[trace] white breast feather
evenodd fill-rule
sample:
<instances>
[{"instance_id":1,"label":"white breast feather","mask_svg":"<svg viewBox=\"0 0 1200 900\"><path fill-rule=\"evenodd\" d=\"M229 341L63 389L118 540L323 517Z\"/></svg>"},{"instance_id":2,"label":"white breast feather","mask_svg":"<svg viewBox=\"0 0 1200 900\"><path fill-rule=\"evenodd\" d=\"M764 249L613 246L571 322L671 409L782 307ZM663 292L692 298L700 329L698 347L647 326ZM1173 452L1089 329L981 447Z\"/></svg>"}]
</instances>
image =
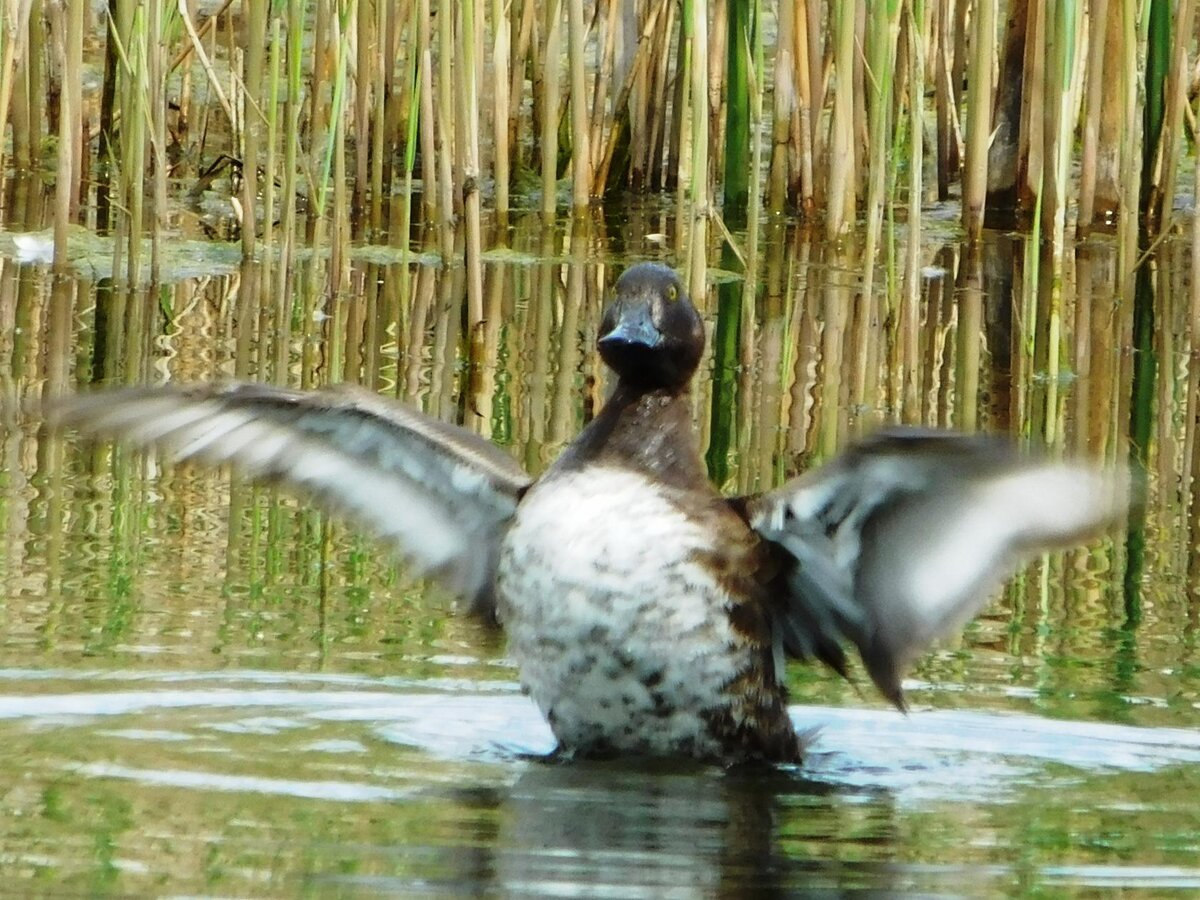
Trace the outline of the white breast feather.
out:
<instances>
[{"instance_id":1,"label":"white breast feather","mask_svg":"<svg viewBox=\"0 0 1200 900\"><path fill-rule=\"evenodd\" d=\"M728 619L729 596L694 556L715 549L712 539L674 505L654 483L635 473L611 468L593 468L555 478L528 494L506 539L500 567L500 608L524 682L564 743L584 743L598 735L618 749L667 752L678 742L696 739L704 730L700 713L718 704L722 689L746 664L746 652L736 641Z\"/></svg>"}]
</instances>

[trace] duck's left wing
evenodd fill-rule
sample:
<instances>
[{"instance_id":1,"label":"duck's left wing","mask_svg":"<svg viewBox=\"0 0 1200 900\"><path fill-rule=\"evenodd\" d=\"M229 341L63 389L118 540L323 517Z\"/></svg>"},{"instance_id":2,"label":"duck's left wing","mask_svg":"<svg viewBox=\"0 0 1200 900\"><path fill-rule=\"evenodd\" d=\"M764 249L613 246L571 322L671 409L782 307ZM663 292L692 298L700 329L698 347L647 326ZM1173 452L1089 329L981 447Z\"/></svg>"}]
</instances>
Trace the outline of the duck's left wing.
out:
<instances>
[{"instance_id":1,"label":"duck's left wing","mask_svg":"<svg viewBox=\"0 0 1200 900\"><path fill-rule=\"evenodd\" d=\"M844 640L856 645L874 682L893 703L904 708L901 679L907 666L937 638L958 628L982 609L998 586L1026 560L1047 550L1073 545L1093 537L1123 513L1128 503L1128 479L1112 471L1024 457L1001 439L918 429L896 429L880 433L854 446L827 465L765 494L732 500L753 528L781 551L782 572L775 582L773 625L777 647L798 658L818 658L845 675Z\"/></svg>"},{"instance_id":2,"label":"duck's left wing","mask_svg":"<svg viewBox=\"0 0 1200 900\"><path fill-rule=\"evenodd\" d=\"M499 543L530 477L499 448L465 429L439 421L359 387L341 386L310 393L251 383L232 383L187 387L144 387L97 391L61 398L43 409L51 426L73 428L88 436L111 438L142 448L161 447L177 460L229 466L249 478L286 485L310 497L322 508L345 515L390 544L422 574L431 575L485 616L493 613L492 587Z\"/></svg>"}]
</instances>

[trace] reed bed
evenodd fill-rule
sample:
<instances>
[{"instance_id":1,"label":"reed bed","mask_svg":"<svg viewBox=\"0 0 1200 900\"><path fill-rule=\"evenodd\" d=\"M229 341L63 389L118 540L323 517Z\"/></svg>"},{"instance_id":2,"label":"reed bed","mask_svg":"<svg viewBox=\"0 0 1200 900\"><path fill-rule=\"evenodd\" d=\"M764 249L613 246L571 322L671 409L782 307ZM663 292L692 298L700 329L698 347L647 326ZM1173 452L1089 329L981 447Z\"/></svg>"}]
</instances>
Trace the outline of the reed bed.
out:
<instances>
[{"instance_id":1,"label":"reed bed","mask_svg":"<svg viewBox=\"0 0 1200 900\"><path fill-rule=\"evenodd\" d=\"M1046 3L1023 0L906 0L762 4L759 0L674 0L405 2L370 4L349 0L191 4L113 0L108 7L13 0L0 27L0 141L6 173L53 170L58 185L54 216L61 239L69 222L125 236L123 270L137 280L140 235L160 233L208 201L205 223L215 236L239 239L248 259L265 247L288 256L295 240L331 248L324 280L332 294L346 290L346 249L355 239L405 243L409 227L466 221L471 316L481 315L480 212L581 210L622 192L677 191L701 247L715 215L737 228L752 198L774 212L819 221L829 237L849 235L863 219L877 243L885 209L958 199L964 231L976 240L987 222L1022 225L1060 244L1069 226L1082 233L1132 217L1151 236L1170 223L1185 139L1196 122L1190 98L1196 44L1194 1L1150 0L1142 16L1134 0Z\"/></svg>"}]
</instances>

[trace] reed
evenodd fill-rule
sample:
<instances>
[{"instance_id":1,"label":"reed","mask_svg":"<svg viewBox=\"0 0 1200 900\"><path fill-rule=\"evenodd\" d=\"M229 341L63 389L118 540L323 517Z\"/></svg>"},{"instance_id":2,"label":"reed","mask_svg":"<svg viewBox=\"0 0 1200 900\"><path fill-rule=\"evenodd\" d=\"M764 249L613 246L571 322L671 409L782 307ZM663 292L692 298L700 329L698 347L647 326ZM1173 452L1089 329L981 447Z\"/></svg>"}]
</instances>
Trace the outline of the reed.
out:
<instances>
[{"instance_id":1,"label":"reed","mask_svg":"<svg viewBox=\"0 0 1200 900\"><path fill-rule=\"evenodd\" d=\"M968 236L975 240L979 240L983 228L987 178L987 152L991 129L991 114L996 18L996 0L979 0L973 11L972 51L968 74L967 119L965 130L966 157L962 190L963 222Z\"/></svg>"},{"instance_id":2,"label":"reed","mask_svg":"<svg viewBox=\"0 0 1200 900\"><path fill-rule=\"evenodd\" d=\"M868 80L869 145L867 198L867 218L864 253L865 270L863 295L868 306L875 302L873 289L876 245L882 230L888 160L888 152L891 148L893 127L891 115L895 102L893 94L897 42L899 34L901 7L899 0L890 0L872 5L868 24L869 50Z\"/></svg>"},{"instance_id":3,"label":"reed","mask_svg":"<svg viewBox=\"0 0 1200 900\"><path fill-rule=\"evenodd\" d=\"M83 8L79 3L60 8L55 11L56 27L61 54L61 89L58 113L59 125L59 143L54 215L54 268L60 272L65 272L68 264L68 226L73 222L79 194L83 147L81 146L82 118L81 103L83 23Z\"/></svg>"},{"instance_id":4,"label":"reed","mask_svg":"<svg viewBox=\"0 0 1200 900\"><path fill-rule=\"evenodd\" d=\"M829 153L828 193L825 214L826 234L832 239L848 233L854 221L857 165L856 142L854 138L853 121L855 100L853 72L855 53L855 3L837 3L832 7L834 54L833 63L836 81L830 130Z\"/></svg>"},{"instance_id":5,"label":"reed","mask_svg":"<svg viewBox=\"0 0 1200 900\"><path fill-rule=\"evenodd\" d=\"M280 270L282 277L279 294L285 306L280 311L280 321L288 321L294 288L293 263L296 254L297 198L301 186L299 168L300 117L302 110L302 76L304 5L301 0L288 0L285 45L286 98L283 113L284 122L282 171L280 180L283 205L280 230L281 242L279 254Z\"/></svg>"},{"instance_id":6,"label":"reed","mask_svg":"<svg viewBox=\"0 0 1200 900\"><path fill-rule=\"evenodd\" d=\"M691 297L703 297L707 292L707 256L709 201L709 153L707 118L701 114L692 126L690 135L691 149L688 177L688 196L691 206L688 247L687 282ZM706 110L709 86L707 62L709 58L707 9L703 0L692 0L684 10L689 22L687 41L690 45L689 107L694 112Z\"/></svg>"},{"instance_id":7,"label":"reed","mask_svg":"<svg viewBox=\"0 0 1200 900\"><path fill-rule=\"evenodd\" d=\"M926 52L921 26L925 19L924 2L917 0L905 9L905 33L907 42L909 139L907 234L903 281L895 316L898 334L895 343L899 365L893 365L896 387L893 393L893 409L898 415L916 405L916 369L922 260L922 231L920 210L924 199L923 174L924 137L923 102L925 91Z\"/></svg>"},{"instance_id":8,"label":"reed","mask_svg":"<svg viewBox=\"0 0 1200 900\"><path fill-rule=\"evenodd\" d=\"M460 16L459 31L461 50L462 72L459 79L459 121L461 129L462 167L460 179L466 224L467 324L473 330L483 322L483 300L481 212L479 146L479 95L477 57L477 45L481 22L476 20L478 8L474 0L464 0L459 7Z\"/></svg>"},{"instance_id":9,"label":"reed","mask_svg":"<svg viewBox=\"0 0 1200 900\"><path fill-rule=\"evenodd\" d=\"M177 226L172 210L221 192L235 213L213 227L216 235L240 234L243 255L252 259L279 222L269 246L293 260L297 242L331 250L328 289L346 290L350 241L384 233L399 243L391 198L406 181L418 205L407 213L408 229L433 225L443 258L455 256L455 224L467 225L469 317L482 316L482 255L489 204L499 215L530 205L557 215L559 177L568 174L574 210L622 191L673 191L687 238L689 280L700 290L710 214L717 212L736 230L750 204L820 223L829 237L862 230L867 270L883 247L890 267L894 246L882 229L899 204L918 211L920 184L900 175L925 162L918 144L927 127L936 134L938 197L960 192L966 233L980 236L986 211L1028 229L1036 216L1045 238L1060 246L1072 217L1081 233L1142 211L1148 231L1169 227L1187 143L1190 52L1196 40L1195 0L1146 3L1146 33L1139 36L1136 0L1060 2L969 0L773 4L736 0L702 9L695 0L588 5L580 0L396 4L227 2L207 15L172 3L113 0L110 18L34 0L12 0L0 25L0 154L18 170L36 169L48 147L60 182L56 221L78 218L80 199L95 185L97 229L119 231L126 275L136 274L143 236L151 236L149 271L159 273L157 236ZM67 23L97 31L67 68ZM100 73L93 101L82 70ZM1147 86L1141 116L1138 83Z\"/></svg>"},{"instance_id":10,"label":"reed","mask_svg":"<svg viewBox=\"0 0 1200 900\"><path fill-rule=\"evenodd\" d=\"M726 7L728 18L726 54L726 107L724 157L724 216L730 223L739 223L745 220L749 196L750 167L752 135L751 130L751 49L755 30L754 15L750 0L729 0Z\"/></svg>"},{"instance_id":11,"label":"reed","mask_svg":"<svg viewBox=\"0 0 1200 900\"><path fill-rule=\"evenodd\" d=\"M44 113L48 107L50 83L45 70L46 48L45 44L46 30L44 26L47 14L44 0L32 0L29 14L24 21L24 55L20 57L17 74L17 82L21 89L19 100L14 109L11 125L14 164L20 169L28 170L39 166L42 161L42 139L46 132L46 119ZM20 41L13 40L14 50L20 49Z\"/></svg>"},{"instance_id":12,"label":"reed","mask_svg":"<svg viewBox=\"0 0 1200 900\"><path fill-rule=\"evenodd\" d=\"M1155 228L1161 217L1163 201L1160 190L1160 178L1155 176L1166 113L1166 83L1170 52L1171 18L1170 4L1162 0L1150 0L1148 7L1148 27L1145 70L1145 102L1143 114L1143 135L1141 181L1141 213L1148 228Z\"/></svg>"},{"instance_id":13,"label":"reed","mask_svg":"<svg viewBox=\"0 0 1200 900\"><path fill-rule=\"evenodd\" d=\"M585 64L587 42L584 23L583 0L567 0L568 12L568 36L570 71L570 97L572 152L572 200L574 208L579 209L589 205L592 180L592 162L588 102L586 87Z\"/></svg>"},{"instance_id":14,"label":"reed","mask_svg":"<svg viewBox=\"0 0 1200 900\"><path fill-rule=\"evenodd\" d=\"M280 96L284 53L283 36L279 17L272 17L269 22L268 53L266 65L267 73L266 102L263 108L265 119L264 152L263 169L264 175L262 193L263 223L263 245L265 256L271 259L274 249L276 213L276 193L280 110Z\"/></svg>"},{"instance_id":15,"label":"reed","mask_svg":"<svg viewBox=\"0 0 1200 900\"><path fill-rule=\"evenodd\" d=\"M509 87L510 71L511 17L511 4L502 0L492 0L492 22L495 35L492 54L493 94L492 118L494 149L494 172L495 190L493 204L497 213L502 216L507 214L509 207L509 190L511 177L510 154L511 131L510 126L511 109ZM580 100L579 107L586 111L586 107Z\"/></svg>"},{"instance_id":16,"label":"reed","mask_svg":"<svg viewBox=\"0 0 1200 900\"><path fill-rule=\"evenodd\" d=\"M772 121L767 206L772 213L779 214L785 211L791 174L789 154L789 142L792 135L793 118L799 119L797 91L793 86L793 79L802 71L798 61L798 53L802 52L796 43L798 13L803 16L803 9L797 10L798 4L784 3L779 5L777 23L778 43L776 49L773 90L774 98Z\"/></svg>"},{"instance_id":17,"label":"reed","mask_svg":"<svg viewBox=\"0 0 1200 900\"><path fill-rule=\"evenodd\" d=\"M1108 31L1109 0L1093 0L1089 17L1087 83L1085 114L1082 130L1081 163L1079 187L1077 230L1082 236L1090 230L1097 216L1096 204L1101 116L1107 76L1111 80L1115 74L1111 69L1106 74L1106 39Z\"/></svg>"},{"instance_id":18,"label":"reed","mask_svg":"<svg viewBox=\"0 0 1200 900\"><path fill-rule=\"evenodd\" d=\"M1163 119L1158 128L1158 138L1151 178L1154 187L1148 202L1147 212L1156 231L1162 228L1165 210L1174 204L1178 174L1182 166L1180 151L1184 112L1189 102L1187 95L1192 79L1189 75L1188 52L1194 42L1195 6L1194 0L1180 0L1174 11L1170 53L1162 90L1164 97ZM1151 45L1156 46L1162 39L1153 32L1163 13L1153 12ZM1160 3L1155 5L1166 8L1166 4Z\"/></svg>"},{"instance_id":19,"label":"reed","mask_svg":"<svg viewBox=\"0 0 1200 900\"><path fill-rule=\"evenodd\" d=\"M259 163L265 119L259 106L263 94L265 55L267 40L267 0L249 0L244 6L241 20L243 33L241 42L243 67L240 87L236 95L240 100L238 119L242 123L240 156L242 161L241 170L241 234L243 254L246 259L252 259L257 249L258 215Z\"/></svg>"},{"instance_id":20,"label":"reed","mask_svg":"<svg viewBox=\"0 0 1200 900\"><path fill-rule=\"evenodd\" d=\"M119 279L123 276L128 285L140 284L142 267L141 241L144 228L144 190L146 111L145 74L145 51L148 41L144 10L131 3L124 3L121 19L125 27L119 37L125 49L121 56L124 68L119 109L122 125L123 164L119 174L119 193L122 208L128 212L119 221L114 248L113 273Z\"/></svg>"},{"instance_id":21,"label":"reed","mask_svg":"<svg viewBox=\"0 0 1200 900\"><path fill-rule=\"evenodd\" d=\"M3 26L0 30L0 136L8 130L14 90L18 67L27 56L27 46L30 38L29 25L32 0L6 4ZM0 171L6 166L10 156L4 142L0 141ZM14 144L17 139L14 131Z\"/></svg>"},{"instance_id":22,"label":"reed","mask_svg":"<svg viewBox=\"0 0 1200 900\"><path fill-rule=\"evenodd\" d=\"M549 0L545 5L543 25L544 31L543 58L539 65L542 81L541 126L540 159L541 169L542 213L552 216L557 206L558 148L558 134L561 103L561 43L562 19L561 0Z\"/></svg>"}]
</instances>

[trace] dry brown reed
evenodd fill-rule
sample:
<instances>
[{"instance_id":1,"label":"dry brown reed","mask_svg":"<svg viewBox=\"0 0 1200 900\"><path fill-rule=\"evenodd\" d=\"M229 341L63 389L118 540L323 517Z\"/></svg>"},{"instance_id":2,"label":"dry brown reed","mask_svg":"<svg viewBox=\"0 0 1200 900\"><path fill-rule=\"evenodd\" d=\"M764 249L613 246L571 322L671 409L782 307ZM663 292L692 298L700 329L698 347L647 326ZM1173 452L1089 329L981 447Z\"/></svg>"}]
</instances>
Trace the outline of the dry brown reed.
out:
<instances>
[{"instance_id":1,"label":"dry brown reed","mask_svg":"<svg viewBox=\"0 0 1200 900\"><path fill-rule=\"evenodd\" d=\"M888 175L901 159L920 168L926 131L935 136L938 196L961 195L964 227L976 239L989 215L1031 224L1040 215L1044 235L1061 244L1068 221L1083 231L1141 212L1152 230L1169 225L1182 157L1196 28L1193 0L1179 3L1169 37L1138 32L1134 0L1052 4L966 0L779 4L770 10L739 0L710 9L695 0L585 5L581 0L379 4L324 0L312 4L249 2L201 14L185 4L117 0L108 17L85 5L19 0L6 6L0 50L0 125L5 162L25 171L39 166L43 147L54 146L61 191L55 218L88 224L82 199L96 189L97 227L121 232L125 267L138 268L139 235L179 226L169 207L214 191L225 194L230 212L214 233L239 236L249 258L274 227L307 214L304 240L329 248L326 291L345 292L349 243L429 222L446 229L462 218L468 225L467 258L481 253L480 210L535 206L548 215L598 202L611 191L681 190L701 247L726 160L753 159L767 140L766 201L770 209L823 220L828 236L848 234L865 211L872 234L881 228L880 210L903 203L914 182ZM727 71L756 41L762 45L748 78L764 128L754 128L752 153L740 157L745 121L739 97L736 134L728 133ZM1144 65L1162 77L1146 84L1156 135L1144 136L1137 82ZM389 199L405 185L421 199L416 214L401 221ZM473 262L468 283L473 318L481 314L482 269Z\"/></svg>"}]
</instances>

